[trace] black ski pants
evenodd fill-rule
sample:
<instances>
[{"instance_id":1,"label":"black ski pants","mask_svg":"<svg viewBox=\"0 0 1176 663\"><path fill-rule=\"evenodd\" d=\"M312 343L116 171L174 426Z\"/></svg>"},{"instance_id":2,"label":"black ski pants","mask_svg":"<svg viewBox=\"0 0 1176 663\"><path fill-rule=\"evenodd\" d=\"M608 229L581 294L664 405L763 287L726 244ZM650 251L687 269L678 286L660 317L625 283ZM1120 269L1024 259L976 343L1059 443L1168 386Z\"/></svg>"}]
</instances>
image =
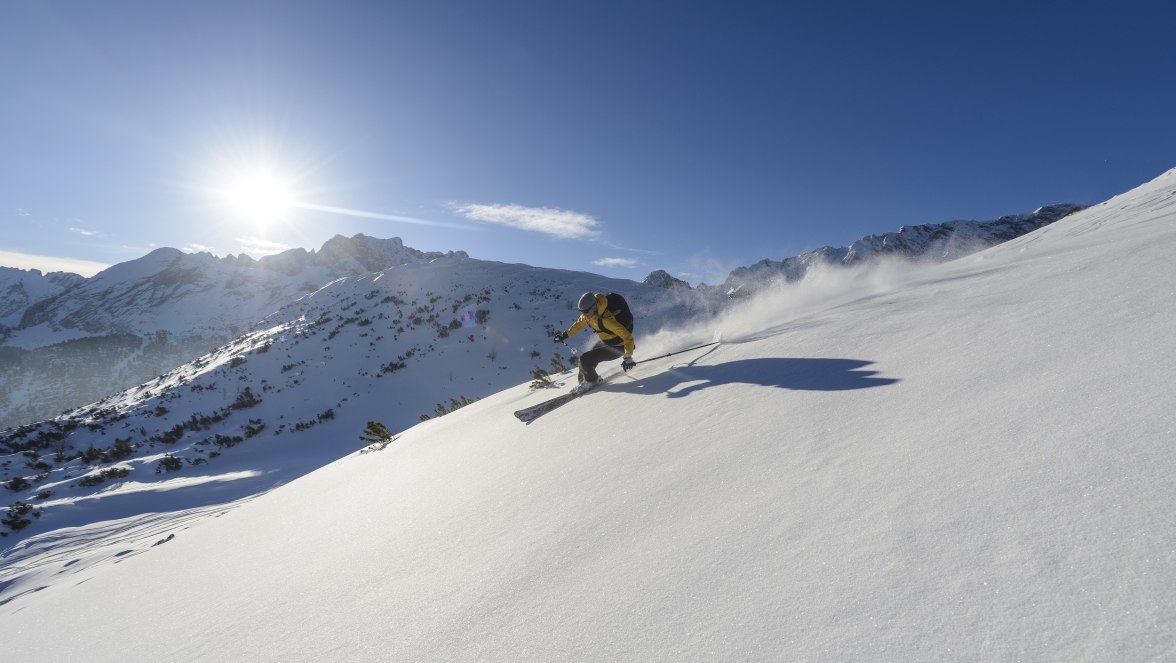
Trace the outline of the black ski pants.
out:
<instances>
[{"instance_id":1,"label":"black ski pants","mask_svg":"<svg viewBox=\"0 0 1176 663\"><path fill-rule=\"evenodd\" d=\"M579 361L580 367L580 376L582 380L594 381L599 378L595 368L601 363L621 358L624 354L623 346L609 345L599 340L594 347L582 354Z\"/></svg>"}]
</instances>

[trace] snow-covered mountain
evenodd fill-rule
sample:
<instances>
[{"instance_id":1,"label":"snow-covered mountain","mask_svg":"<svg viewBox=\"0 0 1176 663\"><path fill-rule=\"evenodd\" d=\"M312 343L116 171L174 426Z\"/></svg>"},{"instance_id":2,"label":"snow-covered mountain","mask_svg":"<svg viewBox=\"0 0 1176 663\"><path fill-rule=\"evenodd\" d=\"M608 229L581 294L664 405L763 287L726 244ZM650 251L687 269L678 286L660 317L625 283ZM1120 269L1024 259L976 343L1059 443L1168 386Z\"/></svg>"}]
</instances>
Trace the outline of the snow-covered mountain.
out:
<instances>
[{"instance_id":1,"label":"snow-covered mountain","mask_svg":"<svg viewBox=\"0 0 1176 663\"><path fill-rule=\"evenodd\" d=\"M0 267L0 340L3 340L13 327L17 326L25 311L39 302L48 300L85 281L85 277L67 272L53 272L46 274L37 269L25 270L7 267Z\"/></svg>"},{"instance_id":2,"label":"snow-covered mountain","mask_svg":"<svg viewBox=\"0 0 1176 663\"><path fill-rule=\"evenodd\" d=\"M659 269L652 272L644 279L643 284L667 289L672 288L684 288L689 289L690 287L687 282L674 277L664 270Z\"/></svg>"},{"instance_id":3,"label":"snow-covered mountain","mask_svg":"<svg viewBox=\"0 0 1176 663\"><path fill-rule=\"evenodd\" d=\"M255 261L247 256L217 258L208 253L187 254L172 248L160 248L139 259L119 264L26 307L17 326L9 330L8 345L28 348L44 346L70 335L77 337L127 333L144 336L163 331L175 336L193 332L234 337L279 307L336 279L359 275L406 264L422 264L439 259L469 259L465 252L425 253L404 246L399 238L379 239L358 235L351 238L337 236L325 243L318 252L295 249Z\"/></svg>"},{"instance_id":4,"label":"snow-covered mountain","mask_svg":"<svg viewBox=\"0 0 1176 663\"><path fill-rule=\"evenodd\" d=\"M750 266L734 269L719 288L725 292L737 293L744 296L777 281L794 282L801 280L815 267L834 265L848 266L884 257L891 257L938 262L954 260L1034 231L1081 210L1083 206L1071 204L1057 204L1042 207L1031 213L1004 216L994 221L957 221L901 227L899 231L864 237L845 247L824 247L779 261L767 259Z\"/></svg>"},{"instance_id":5,"label":"snow-covered mountain","mask_svg":"<svg viewBox=\"0 0 1176 663\"><path fill-rule=\"evenodd\" d=\"M419 315L418 331L458 313L449 307L472 294L473 340L437 339L476 358L497 338L499 354L529 351L513 331L567 301L520 280L502 301L478 303L479 291L442 293L440 272L410 267L339 281L230 346L148 385L38 431L50 445L82 432L138 442L167 417L188 417L174 438L152 440L156 455L72 461L11 492L32 509L7 516L34 521L0 546L0 639L6 658L63 660L1018 660L1142 661L1176 658L1176 492L1171 448L1176 384L1160 369L1174 353L1172 292L1176 292L1176 173L1175 169L1132 191L1004 244L946 264L823 270L712 317L692 316L640 340L639 359L718 339L719 345L648 363L527 426L509 414L554 392L522 384L396 433L396 439L295 478L353 444L368 421L385 423L390 401L430 383L421 376L399 384L390 379L415 369L411 356L383 377L360 378L384 369L367 348L398 319ZM8 465L52 463L53 446L7 457ZM340 306L358 320L315 317Z\"/></svg>"},{"instance_id":6,"label":"snow-covered mountain","mask_svg":"<svg viewBox=\"0 0 1176 663\"><path fill-rule=\"evenodd\" d=\"M171 248L158 249L139 259L116 265L88 279L75 275L0 268L0 375L0 429L40 420L153 378L237 338L269 314L339 278L362 276L401 265L420 265L443 259L447 265L471 259L465 252L424 252L405 246L399 238L379 239L359 235L349 238L335 236L316 252L297 249L255 260L243 255L217 258L209 254L186 254ZM1052 205L1031 214L1009 216L987 223L962 221L902 228L896 233L865 237L844 249L824 248L782 261L767 260L734 271L720 287L701 287L693 293L692 308L715 310L728 293L744 295L782 279L788 283L802 279L813 266L849 265L889 255L939 260L952 259L1036 229L1080 208L1073 205ZM641 285L688 290L688 284L657 269ZM622 292L640 287L626 281ZM676 301L689 296L678 291Z\"/></svg>"},{"instance_id":7,"label":"snow-covered mountain","mask_svg":"<svg viewBox=\"0 0 1176 663\"><path fill-rule=\"evenodd\" d=\"M465 252L427 253L404 246L400 238L378 239L360 235L350 238L335 236L317 252L298 249L254 261L247 256L218 258L206 253L188 254L169 248L158 249L141 258L111 267L90 278L54 274L38 279L39 273L7 269L0 273L0 285L6 285L0 345L0 429L45 418L153 378L237 338L265 316L336 279L367 274L394 266L469 259Z\"/></svg>"}]
</instances>

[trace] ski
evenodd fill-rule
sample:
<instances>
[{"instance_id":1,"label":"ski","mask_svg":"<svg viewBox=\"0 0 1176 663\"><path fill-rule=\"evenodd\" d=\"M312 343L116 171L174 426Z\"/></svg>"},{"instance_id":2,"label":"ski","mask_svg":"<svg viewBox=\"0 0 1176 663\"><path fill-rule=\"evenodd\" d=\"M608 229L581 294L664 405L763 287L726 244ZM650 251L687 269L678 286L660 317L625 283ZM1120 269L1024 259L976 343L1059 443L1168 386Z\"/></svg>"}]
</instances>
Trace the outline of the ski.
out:
<instances>
[{"instance_id":1,"label":"ski","mask_svg":"<svg viewBox=\"0 0 1176 663\"><path fill-rule=\"evenodd\" d=\"M575 393L566 393L533 406L519 410L514 412L514 416L524 423L529 423L540 416L549 412L573 400L583 394Z\"/></svg>"},{"instance_id":2,"label":"ski","mask_svg":"<svg viewBox=\"0 0 1176 663\"><path fill-rule=\"evenodd\" d=\"M514 416L524 423L528 423L549 412L589 392L580 392L572 391L532 406L515 411ZM633 363L638 364L645 363L662 359L699 349L718 345L720 340L685 349ZM599 386L620 372L614 371L607 376L601 376L601 381L596 385Z\"/></svg>"},{"instance_id":3,"label":"ski","mask_svg":"<svg viewBox=\"0 0 1176 663\"><path fill-rule=\"evenodd\" d=\"M593 387L594 388L581 392L574 390L540 403L514 412L514 416L524 423L528 423L541 416L597 388Z\"/></svg>"}]
</instances>

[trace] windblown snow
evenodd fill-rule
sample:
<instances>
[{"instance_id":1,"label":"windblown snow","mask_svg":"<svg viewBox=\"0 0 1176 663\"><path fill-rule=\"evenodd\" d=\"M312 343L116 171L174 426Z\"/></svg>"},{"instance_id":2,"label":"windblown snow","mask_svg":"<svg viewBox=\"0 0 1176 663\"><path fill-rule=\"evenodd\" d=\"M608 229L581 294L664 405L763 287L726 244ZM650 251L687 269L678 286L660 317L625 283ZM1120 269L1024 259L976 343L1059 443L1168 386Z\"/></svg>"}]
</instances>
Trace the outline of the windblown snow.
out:
<instances>
[{"instance_id":1,"label":"windblown snow","mask_svg":"<svg viewBox=\"0 0 1176 663\"><path fill-rule=\"evenodd\" d=\"M1132 661L1176 659L1176 407L1169 365L1176 354L1176 174L1174 169L1148 184L997 247L939 266L821 271L761 295L718 321L638 339L638 360L718 339L718 345L642 365L527 426L510 412L551 396L520 385L409 429L382 450L351 455L255 498L220 506L167 511L165 486L154 487L161 513L40 534L3 553L0 572L0 648L10 660L407 660L422 661L939 660Z\"/></svg>"}]
</instances>

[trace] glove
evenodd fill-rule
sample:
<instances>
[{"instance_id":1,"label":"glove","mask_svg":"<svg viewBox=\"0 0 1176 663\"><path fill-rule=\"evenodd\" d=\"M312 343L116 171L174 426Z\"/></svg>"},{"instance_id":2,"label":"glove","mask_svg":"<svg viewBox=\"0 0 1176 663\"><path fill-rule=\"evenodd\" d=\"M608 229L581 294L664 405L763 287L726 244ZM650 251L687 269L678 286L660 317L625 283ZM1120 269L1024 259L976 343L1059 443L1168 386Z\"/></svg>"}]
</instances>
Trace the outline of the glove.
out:
<instances>
[{"instance_id":1,"label":"glove","mask_svg":"<svg viewBox=\"0 0 1176 663\"><path fill-rule=\"evenodd\" d=\"M622 369L627 372L628 371L636 366L636 363L630 355L624 355L622 363Z\"/></svg>"},{"instance_id":2,"label":"glove","mask_svg":"<svg viewBox=\"0 0 1176 663\"><path fill-rule=\"evenodd\" d=\"M569 336L564 332L557 332L554 337L554 343L561 343L565 341Z\"/></svg>"}]
</instances>

